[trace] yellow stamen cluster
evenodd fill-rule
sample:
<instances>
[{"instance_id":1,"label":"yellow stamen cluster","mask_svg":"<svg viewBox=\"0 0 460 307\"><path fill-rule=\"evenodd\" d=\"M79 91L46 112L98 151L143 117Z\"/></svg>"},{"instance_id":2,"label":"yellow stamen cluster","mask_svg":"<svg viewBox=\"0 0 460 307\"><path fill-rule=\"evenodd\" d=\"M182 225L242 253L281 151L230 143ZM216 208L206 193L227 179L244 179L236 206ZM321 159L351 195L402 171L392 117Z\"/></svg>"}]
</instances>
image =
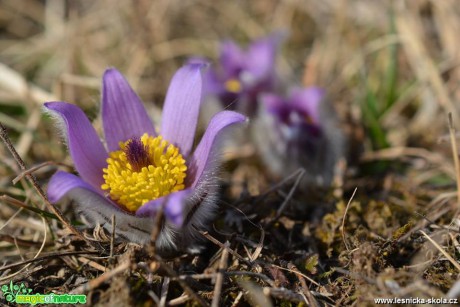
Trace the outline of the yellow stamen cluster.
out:
<instances>
[{"instance_id":1,"label":"yellow stamen cluster","mask_svg":"<svg viewBox=\"0 0 460 307\"><path fill-rule=\"evenodd\" d=\"M130 211L133 212L147 202L180 190L184 189L184 182L187 168L184 160L177 147L163 140L161 136L155 137L145 134L137 141L142 150L135 152L130 152L130 142L135 142L135 140L129 140L125 142L120 142L120 150L111 152L107 160L108 166L103 169L105 183L100 187L104 190L108 190L109 197ZM135 164L137 157L132 157L132 155L143 155L139 160L143 165Z\"/></svg>"},{"instance_id":2,"label":"yellow stamen cluster","mask_svg":"<svg viewBox=\"0 0 460 307\"><path fill-rule=\"evenodd\" d=\"M225 82L225 87L227 91L234 93L239 93L242 89L242 85L240 81L236 79L230 79Z\"/></svg>"}]
</instances>

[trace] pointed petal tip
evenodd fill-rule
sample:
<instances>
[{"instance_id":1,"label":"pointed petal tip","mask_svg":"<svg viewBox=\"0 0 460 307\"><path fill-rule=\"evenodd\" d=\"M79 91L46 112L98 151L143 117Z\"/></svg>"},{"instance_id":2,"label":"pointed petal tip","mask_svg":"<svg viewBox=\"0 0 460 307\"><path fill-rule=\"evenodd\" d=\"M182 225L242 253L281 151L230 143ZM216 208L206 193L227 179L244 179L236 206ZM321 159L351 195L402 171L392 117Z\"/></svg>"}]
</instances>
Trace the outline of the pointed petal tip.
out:
<instances>
[{"instance_id":1,"label":"pointed petal tip","mask_svg":"<svg viewBox=\"0 0 460 307\"><path fill-rule=\"evenodd\" d=\"M206 169L209 169L214 162L214 157L217 153L214 149L215 147L220 145L219 138L220 140L220 134L229 127L238 124L247 123L248 121L247 117L237 112L231 111L221 111L213 116L200 142L194 152L190 163L189 182L191 187L196 187L201 180L202 175L204 174Z\"/></svg>"},{"instance_id":2,"label":"pointed petal tip","mask_svg":"<svg viewBox=\"0 0 460 307\"><path fill-rule=\"evenodd\" d=\"M42 109L44 113L50 115L50 113L54 110L53 107L53 105L57 102L47 102L43 103Z\"/></svg>"},{"instance_id":3,"label":"pointed petal tip","mask_svg":"<svg viewBox=\"0 0 460 307\"><path fill-rule=\"evenodd\" d=\"M117 69L113 67L109 67L107 68L106 68L103 74L103 81L104 81L106 77L122 77L124 78L121 72Z\"/></svg>"},{"instance_id":4,"label":"pointed petal tip","mask_svg":"<svg viewBox=\"0 0 460 307\"><path fill-rule=\"evenodd\" d=\"M232 124L244 123L248 123L250 118L240 113L233 111L222 111L228 114L227 116L232 116L234 119Z\"/></svg>"},{"instance_id":5,"label":"pointed petal tip","mask_svg":"<svg viewBox=\"0 0 460 307\"><path fill-rule=\"evenodd\" d=\"M249 123L250 119L246 116L238 112L234 111L224 110L226 111L221 111L214 115L211 119L210 123L207 128L206 130L212 130L216 129L217 133L222 129L226 128L228 126L232 126L236 124L245 124Z\"/></svg>"},{"instance_id":6,"label":"pointed petal tip","mask_svg":"<svg viewBox=\"0 0 460 307\"><path fill-rule=\"evenodd\" d=\"M123 82L127 82L127 81L123 74L117 69L113 67L108 67L104 72L102 77L102 81L103 91L105 86L106 88L112 82L117 82L115 83Z\"/></svg>"},{"instance_id":7,"label":"pointed petal tip","mask_svg":"<svg viewBox=\"0 0 460 307\"><path fill-rule=\"evenodd\" d=\"M47 102L43 103L43 105L46 109L53 110L54 110L60 107L61 106L67 105L71 105L71 104L66 102L60 101L49 101L51 102Z\"/></svg>"},{"instance_id":8,"label":"pointed petal tip","mask_svg":"<svg viewBox=\"0 0 460 307\"><path fill-rule=\"evenodd\" d=\"M203 58L190 58L186 63L180 70L182 69L186 69L191 71L201 73L209 67L210 67L210 62Z\"/></svg>"},{"instance_id":9,"label":"pointed petal tip","mask_svg":"<svg viewBox=\"0 0 460 307\"><path fill-rule=\"evenodd\" d=\"M163 109L162 119L161 134L167 141L179 147L182 155L186 156L190 153L194 140L196 128L198 121L199 112L202 100L203 84L203 70L206 65L202 63L191 63L183 66L177 71L172 78L167 92Z\"/></svg>"},{"instance_id":10,"label":"pointed petal tip","mask_svg":"<svg viewBox=\"0 0 460 307\"><path fill-rule=\"evenodd\" d=\"M204 66L204 68L209 67L211 62L207 59L203 57L195 56L194 57L190 57L186 62L185 65L195 65Z\"/></svg>"},{"instance_id":11,"label":"pointed petal tip","mask_svg":"<svg viewBox=\"0 0 460 307\"><path fill-rule=\"evenodd\" d=\"M89 183L98 190L103 181L102 176L102 169L107 166L106 159L108 154L100 140L99 136L82 110L78 106L64 102L50 102L45 105L46 110L54 117L59 125L58 129L63 132L65 138L76 169L84 180Z\"/></svg>"}]
</instances>

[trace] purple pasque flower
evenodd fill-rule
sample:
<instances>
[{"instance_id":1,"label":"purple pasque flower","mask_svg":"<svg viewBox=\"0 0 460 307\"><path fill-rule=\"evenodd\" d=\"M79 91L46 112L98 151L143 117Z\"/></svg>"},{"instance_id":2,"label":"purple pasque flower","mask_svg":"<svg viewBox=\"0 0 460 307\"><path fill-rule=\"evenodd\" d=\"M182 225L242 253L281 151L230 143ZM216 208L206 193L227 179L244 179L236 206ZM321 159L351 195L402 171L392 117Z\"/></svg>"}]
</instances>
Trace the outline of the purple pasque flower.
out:
<instances>
[{"instance_id":1,"label":"purple pasque flower","mask_svg":"<svg viewBox=\"0 0 460 307\"><path fill-rule=\"evenodd\" d=\"M255 121L253 129L253 137L263 159L274 174L284 177L291 174L301 168L306 170L305 179L303 180L304 186L329 186L333 177L335 164L343 154L343 135L340 129L333 108L325 98L325 91L317 86L292 90L288 96L284 97L273 94L265 94L261 96L261 108Z\"/></svg>"},{"instance_id":2,"label":"purple pasque flower","mask_svg":"<svg viewBox=\"0 0 460 307\"><path fill-rule=\"evenodd\" d=\"M319 106L324 97L325 93L324 89L313 87L303 89L294 89L287 98L279 96L275 94L266 94L262 96L261 100L264 105L267 112L273 116L281 128L286 139L292 141L298 141L298 133L303 132L311 138L316 138L320 137L322 132L320 125Z\"/></svg>"},{"instance_id":3,"label":"purple pasque flower","mask_svg":"<svg viewBox=\"0 0 460 307\"><path fill-rule=\"evenodd\" d=\"M102 118L105 146L82 110L76 106L65 102L45 102L46 109L62 123L70 153L79 176L59 171L50 180L47 193L50 201L54 203L66 196L71 199L92 224L101 224L110 230L112 215L116 217L116 233L120 238L137 243L149 242L155 214L163 205L166 218L156 243L159 252L166 254L187 248L192 243L196 233L194 229L204 227L215 210L217 187L216 169L218 162L218 148L223 130L232 125L247 120L244 116L232 111L223 111L213 117L201 140L193 151L195 131L197 124L202 93L202 75L203 65L191 64L180 68L173 77L166 96L160 131L156 130L141 101L122 75L116 69L109 69L104 73L102 88Z\"/></svg>"},{"instance_id":4,"label":"purple pasque flower","mask_svg":"<svg viewBox=\"0 0 460 307\"><path fill-rule=\"evenodd\" d=\"M246 50L241 49L236 43L230 40L225 41L221 44L221 48L219 62L220 66L209 71L206 75L205 93L217 96L221 101L226 109L231 109L238 110L249 116L253 115L257 109L257 100L260 93L267 91L272 91L275 87L277 82L275 66L276 55L283 37L279 32L268 37L262 38L253 42Z\"/></svg>"}]
</instances>

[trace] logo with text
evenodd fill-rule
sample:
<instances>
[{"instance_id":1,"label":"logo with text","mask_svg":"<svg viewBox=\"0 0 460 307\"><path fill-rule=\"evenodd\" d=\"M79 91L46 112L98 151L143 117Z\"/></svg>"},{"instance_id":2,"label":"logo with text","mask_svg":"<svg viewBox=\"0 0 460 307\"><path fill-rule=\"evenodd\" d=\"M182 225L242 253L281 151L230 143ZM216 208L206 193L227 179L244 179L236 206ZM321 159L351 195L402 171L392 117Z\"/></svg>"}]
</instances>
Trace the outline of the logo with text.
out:
<instances>
[{"instance_id":1,"label":"logo with text","mask_svg":"<svg viewBox=\"0 0 460 307\"><path fill-rule=\"evenodd\" d=\"M57 294L51 293L47 294L33 293L32 294L33 290L25 286L24 283L16 284L14 284L11 280L10 283L1 286L0 288L3 295L7 302L11 303L22 304L29 304L33 305L40 304L86 304L86 295L64 294Z\"/></svg>"}]
</instances>

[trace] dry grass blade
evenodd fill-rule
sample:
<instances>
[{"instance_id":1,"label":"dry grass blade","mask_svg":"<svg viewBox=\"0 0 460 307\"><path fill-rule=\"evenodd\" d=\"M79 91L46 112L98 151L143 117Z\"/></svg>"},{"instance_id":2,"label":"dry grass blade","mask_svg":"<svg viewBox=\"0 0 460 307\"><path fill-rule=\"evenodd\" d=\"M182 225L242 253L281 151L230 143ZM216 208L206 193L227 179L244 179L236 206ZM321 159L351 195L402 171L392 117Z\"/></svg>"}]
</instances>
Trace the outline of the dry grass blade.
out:
<instances>
[{"instance_id":1,"label":"dry grass blade","mask_svg":"<svg viewBox=\"0 0 460 307\"><path fill-rule=\"evenodd\" d=\"M240 260L245 262L246 263L251 265L251 262L247 260L229 247L226 247L225 244L222 243L213 237L207 232L200 231L201 234L207 239L218 246L223 249L227 249L229 252L231 254L236 257Z\"/></svg>"},{"instance_id":2,"label":"dry grass blade","mask_svg":"<svg viewBox=\"0 0 460 307\"><path fill-rule=\"evenodd\" d=\"M235 307L239 305L240 301L243 296L243 292L241 291L240 291L234 301L232 305L232 307Z\"/></svg>"},{"instance_id":3,"label":"dry grass blade","mask_svg":"<svg viewBox=\"0 0 460 307\"><path fill-rule=\"evenodd\" d=\"M345 232L345 222L348 210L354 197L357 190L357 187L356 187L353 192L353 193L348 202L343 216L342 221L340 228L341 233L343 242L344 243L347 250L348 251L350 251L350 249L347 242Z\"/></svg>"},{"instance_id":4,"label":"dry grass blade","mask_svg":"<svg viewBox=\"0 0 460 307\"><path fill-rule=\"evenodd\" d=\"M242 280L238 282L241 287L246 291L245 295L247 295L252 303L253 306L261 306L272 307L273 305L271 301L268 296L270 295L270 293L266 293L265 288L264 289L255 283L250 281L248 281Z\"/></svg>"},{"instance_id":5,"label":"dry grass blade","mask_svg":"<svg viewBox=\"0 0 460 307\"><path fill-rule=\"evenodd\" d=\"M2 200L22 209L25 209L36 213L45 216L45 217L56 218L56 216L52 214L42 210L35 207L29 206L18 200L7 195L0 195L0 200ZM5 223L0 229L1 230L8 223Z\"/></svg>"},{"instance_id":6,"label":"dry grass blade","mask_svg":"<svg viewBox=\"0 0 460 307\"><path fill-rule=\"evenodd\" d=\"M283 202L277 211L275 218L276 221L281 215L290 201L294 193L301 181L304 176L306 171L304 169L300 169L294 184L290 190L288 194Z\"/></svg>"},{"instance_id":7,"label":"dry grass blade","mask_svg":"<svg viewBox=\"0 0 460 307\"><path fill-rule=\"evenodd\" d=\"M460 207L460 166L458 152L455 134L456 136L456 130L453 121L452 115L450 112L448 115L448 122L449 126L450 138L452 148L452 152L454 163L456 176L457 190L457 203Z\"/></svg>"},{"instance_id":8,"label":"dry grass blade","mask_svg":"<svg viewBox=\"0 0 460 307\"><path fill-rule=\"evenodd\" d=\"M161 295L160 300L159 307L164 307L166 306L166 302L169 289L170 279L169 277L165 277L161 288Z\"/></svg>"},{"instance_id":9,"label":"dry grass blade","mask_svg":"<svg viewBox=\"0 0 460 307\"><path fill-rule=\"evenodd\" d=\"M403 45L409 56L408 57L412 67L421 81L430 83L441 107L444 109L445 113L453 112L456 108L448 94L445 86L440 75L440 72L434 63L425 47L421 38L421 27L420 16L408 13L408 10L401 1L399 4L399 8L396 20L397 27L402 37ZM430 91L431 88L424 87L425 91ZM429 116L431 119L435 112L432 112ZM431 107L428 108L432 111ZM427 125L429 122L425 122Z\"/></svg>"},{"instance_id":10,"label":"dry grass blade","mask_svg":"<svg viewBox=\"0 0 460 307\"><path fill-rule=\"evenodd\" d=\"M33 140L33 136L32 132L36 130L41 119L42 113L41 107L44 101L54 101L58 100L55 96L34 85L28 84L21 74L5 65L0 62L0 87L15 95L19 99L26 101L31 101L35 104L27 122L25 131L22 134L17 144L17 152L21 156L28 152Z\"/></svg>"},{"instance_id":11,"label":"dry grass blade","mask_svg":"<svg viewBox=\"0 0 460 307\"><path fill-rule=\"evenodd\" d=\"M27 175L31 174L36 171L44 167L52 165L60 166L64 166L70 168L72 167L64 163L55 162L51 161L47 161L32 167L22 172L12 180L12 183L15 184L18 182Z\"/></svg>"},{"instance_id":12,"label":"dry grass blade","mask_svg":"<svg viewBox=\"0 0 460 307\"><path fill-rule=\"evenodd\" d=\"M42 190L34 176L31 174L27 174L26 177L31 183L34 188L39 195L47 206L58 218L68 228L78 237L83 240L91 244L82 234L82 233L75 228L63 215L59 209L49 202L43 190ZM27 169L25 164L21 157L16 151L8 136L6 128L0 123L0 137L12 155L22 171L24 171Z\"/></svg>"},{"instance_id":13,"label":"dry grass blade","mask_svg":"<svg viewBox=\"0 0 460 307\"><path fill-rule=\"evenodd\" d=\"M126 273L126 270L130 268L131 264L129 262L125 262L118 266L114 269L107 272L98 277L79 287L71 291L72 294L75 294L86 293L98 287L102 284L109 281L110 279L119 274Z\"/></svg>"},{"instance_id":14,"label":"dry grass blade","mask_svg":"<svg viewBox=\"0 0 460 307\"><path fill-rule=\"evenodd\" d=\"M53 101L57 100L55 96L34 85L29 85L20 73L1 63L0 64L0 87L1 87L16 95L26 101L31 99L33 101L38 105L40 105L46 101Z\"/></svg>"},{"instance_id":15,"label":"dry grass blade","mask_svg":"<svg viewBox=\"0 0 460 307\"><path fill-rule=\"evenodd\" d=\"M3 271L23 265L34 262L36 262L52 258L56 258L66 256L77 255L88 254L92 255L99 254L99 252L93 251L71 251L73 252L68 252L54 253L46 255L32 259L22 261L18 263L15 263L7 265L0 267L0 272Z\"/></svg>"},{"instance_id":16,"label":"dry grass blade","mask_svg":"<svg viewBox=\"0 0 460 307\"><path fill-rule=\"evenodd\" d=\"M231 276L248 276L256 278L259 278L264 282L273 287L275 286L275 282L271 279L265 275L260 273L257 273L249 271L230 271L226 272L226 275Z\"/></svg>"},{"instance_id":17,"label":"dry grass blade","mask_svg":"<svg viewBox=\"0 0 460 307\"><path fill-rule=\"evenodd\" d=\"M459 272L460 270L460 264L450 255L436 242L422 230L420 230L421 233L439 250L450 262Z\"/></svg>"},{"instance_id":18,"label":"dry grass blade","mask_svg":"<svg viewBox=\"0 0 460 307\"><path fill-rule=\"evenodd\" d=\"M112 227L110 241L110 257L113 257L114 249L115 240L116 230L116 219L115 215L112 215L111 220Z\"/></svg>"},{"instance_id":19,"label":"dry grass blade","mask_svg":"<svg viewBox=\"0 0 460 307\"><path fill-rule=\"evenodd\" d=\"M107 270L107 268L96 262L92 260L88 259L84 257L78 257L78 260L85 264L86 265L88 265L102 272L106 272Z\"/></svg>"},{"instance_id":20,"label":"dry grass blade","mask_svg":"<svg viewBox=\"0 0 460 307\"><path fill-rule=\"evenodd\" d=\"M219 270L216 278L215 285L213 293L213 299L211 305L211 307L218 307L221 297L222 285L224 280L224 276L223 272L225 271L227 267L228 255L229 255L228 248L230 244L228 241L224 244L224 247L222 251L222 255L219 264Z\"/></svg>"},{"instance_id":21,"label":"dry grass blade","mask_svg":"<svg viewBox=\"0 0 460 307\"><path fill-rule=\"evenodd\" d=\"M305 169L300 169L298 170L282 180L283 181L278 182L274 185L270 187L267 191L265 191L262 195L258 196L257 201L259 201L266 197L269 194L280 189L282 187L295 178L296 179L294 182L298 181L305 173Z\"/></svg>"},{"instance_id":22,"label":"dry grass blade","mask_svg":"<svg viewBox=\"0 0 460 307\"><path fill-rule=\"evenodd\" d=\"M450 163L446 163L446 160L444 156L438 153L432 152L424 148L404 147L393 147L389 148L376 151L364 153L361 159L364 162L379 160L394 160L401 159L401 157L406 156L420 157L436 165L446 174L452 178L456 178L456 172L452 167Z\"/></svg>"},{"instance_id":23,"label":"dry grass blade","mask_svg":"<svg viewBox=\"0 0 460 307\"><path fill-rule=\"evenodd\" d=\"M265 238L265 233L264 229L260 227L261 235L260 239L254 252L250 257L250 259L252 262L256 260L260 255L263 249L264 245L263 246Z\"/></svg>"},{"instance_id":24,"label":"dry grass blade","mask_svg":"<svg viewBox=\"0 0 460 307\"><path fill-rule=\"evenodd\" d=\"M263 292L266 296L270 296L283 300L291 302L303 303L307 303L304 296L298 293L296 293L284 288L271 288L265 287L264 289L263 287ZM313 304L310 306L318 306L314 304Z\"/></svg>"},{"instance_id":25,"label":"dry grass blade","mask_svg":"<svg viewBox=\"0 0 460 307\"><path fill-rule=\"evenodd\" d=\"M17 244L20 246L32 247L33 246L37 247L42 245L43 244L42 242L38 242L27 240L22 239L14 237L10 235L8 235L0 234L0 241L3 241L11 243ZM53 244L48 242L44 244L46 245L44 246L52 246Z\"/></svg>"},{"instance_id":26,"label":"dry grass blade","mask_svg":"<svg viewBox=\"0 0 460 307\"><path fill-rule=\"evenodd\" d=\"M297 267L291 263L288 263L288 268L294 272L300 283L302 288L302 291L305 296L309 300L304 299L307 304L314 307L319 307L319 304L310 292L306 283L303 277L303 274L301 274Z\"/></svg>"},{"instance_id":27,"label":"dry grass blade","mask_svg":"<svg viewBox=\"0 0 460 307\"><path fill-rule=\"evenodd\" d=\"M279 269L294 273L295 274L304 278L313 284L314 284L319 287L320 285L320 284L311 278L306 275L302 273L297 269L294 269L286 268L272 264L270 265Z\"/></svg>"},{"instance_id":28,"label":"dry grass blade","mask_svg":"<svg viewBox=\"0 0 460 307\"><path fill-rule=\"evenodd\" d=\"M42 220L44 232L43 240L39 248L34 257L35 260L39 255L40 255L44 248L46 244L47 238L47 224L45 218L41 217ZM17 275L18 275L23 271L27 269L31 264L32 263L29 263L14 273L8 276L4 276L3 278L0 278L0 281L2 281L10 279Z\"/></svg>"},{"instance_id":29,"label":"dry grass blade","mask_svg":"<svg viewBox=\"0 0 460 307\"><path fill-rule=\"evenodd\" d=\"M185 294L177 298L170 300L168 303L169 306L176 306L185 304L186 302L190 300L190 299L189 295Z\"/></svg>"},{"instance_id":30,"label":"dry grass blade","mask_svg":"<svg viewBox=\"0 0 460 307\"><path fill-rule=\"evenodd\" d=\"M176 272L167 264L164 261L161 257L155 254L156 255L153 255L154 258L161 266L171 278L173 278L178 281L181 286L185 292L202 306L209 306L209 304L202 298L198 295L193 290L184 280L179 278Z\"/></svg>"}]
</instances>

